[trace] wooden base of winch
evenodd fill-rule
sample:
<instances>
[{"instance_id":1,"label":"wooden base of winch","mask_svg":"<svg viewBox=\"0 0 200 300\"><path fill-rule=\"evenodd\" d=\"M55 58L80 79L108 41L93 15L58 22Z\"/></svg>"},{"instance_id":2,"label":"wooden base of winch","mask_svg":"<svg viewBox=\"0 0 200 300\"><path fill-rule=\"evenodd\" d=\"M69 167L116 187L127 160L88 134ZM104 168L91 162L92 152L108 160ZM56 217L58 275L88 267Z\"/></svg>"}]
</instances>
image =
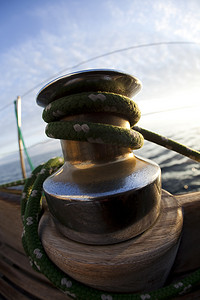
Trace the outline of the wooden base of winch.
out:
<instances>
[{"instance_id":1,"label":"wooden base of winch","mask_svg":"<svg viewBox=\"0 0 200 300\"><path fill-rule=\"evenodd\" d=\"M61 235L55 226L49 212L46 212L42 218L40 225L40 236L46 252L52 261L61 269L73 278L89 286L106 291L115 292L130 292L149 291L160 287L164 285L174 263L179 245L183 222L183 218L182 209L179 205L177 200L169 193L163 191L161 209L160 215L154 225L144 233L130 240L118 244L98 246L96 245L88 245L75 242Z\"/></svg>"},{"instance_id":2,"label":"wooden base of winch","mask_svg":"<svg viewBox=\"0 0 200 300\"><path fill-rule=\"evenodd\" d=\"M51 284L42 274L35 271L30 266L28 257L25 254L21 242L22 224L20 214L20 195L13 194L13 190L6 189L4 192L0 191L0 271L1 275L0 282L0 296L8 300L13 299L33 299L48 300L52 299L63 300L63 293L55 288ZM169 277L166 283L177 282L190 273L200 268L200 192L194 192L168 197L168 201L178 202L184 213L184 220L179 248ZM176 300L200 299L200 284L188 294L175 297ZM43 230L46 231L46 222L49 217L47 212L41 223ZM52 239L52 245L55 250L56 243L55 235ZM115 267L108 275L115 277ZM74 273L76 274L80 271L76 268L77 262L74 265ZM73 260L71 257L71 265L70 263L71 273L73 273ZM89 264L88 253L85 260L85 265ZM62 246L58 246L62 247L64 254L66 251L64 241ZM112 253L110 261L117 260ZM149 266L149 274L154 266ZM129 262L127 265L127 273L129 273ZM80 250L81 244L79 250L84 257L84 252ZM51 235L51 230L49 230L47 236ZM72 299L65 295L64 299ZM59 253L60 251L56 249L54 252ZM145 283L148 279L142 278ZM123 248L120 256L123 256ZM100 258L104 255L102 251ZM124 248L124 254L126 254L125 247ZM126 274L120 278L126 277ZM15 191L19 194L19 190ZM159 268L163 268L161 264ZM89 273L87 268L87 274ZM91 279L93 273L90 276Z\"/></svg>"}]
</instances>

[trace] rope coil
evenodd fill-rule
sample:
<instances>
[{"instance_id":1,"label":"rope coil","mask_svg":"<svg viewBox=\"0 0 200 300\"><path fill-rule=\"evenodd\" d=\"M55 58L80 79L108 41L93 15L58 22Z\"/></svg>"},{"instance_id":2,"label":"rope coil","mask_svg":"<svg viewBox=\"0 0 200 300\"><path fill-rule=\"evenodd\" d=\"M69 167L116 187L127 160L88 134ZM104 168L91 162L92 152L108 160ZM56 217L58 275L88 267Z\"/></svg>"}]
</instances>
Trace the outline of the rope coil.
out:
<instances>
[{"instance_id":1,"label":"rope coil","mask_svg":"<svg viewBox=\"0 0 200 300\"><path fill-rule=\"evenodd\" d=\"M137 123L140 118L140 111L136 103L127 97L115 94L113 93L92 92L88 93L83 93L66 96L51 103L43 110L43 118L48 124L46 128L46 133L49 137L68 140L85 141L95 143L108 144L116 144L120 146L136 149L141 148L143 144L143 136L139 133L135 131L122 128L118 126L88 122L72 121L65 121L59 122L60 118L76 114L103 112L104 113L112 113L127 118L132 126Z\"/></svg>"},{"instance_id":2,"label":"rope coil","mask_svg":"<svg viewBox=\"0 0 200 300\"><path fill-rule=\"evenodd\" d=\"M139 127L134 125L139 121L141 115L140 111L136 103L127 97L113 93L103 92L84 92L86 93L73 94L56 100L47 105L43 112L43 120L48 123L46 130L47 136L52 138L73 140L80 141L85 141L93 143L108 143L130 148L135 150L141 148L145 139L183 155L188 157L193 160L200 162L200 152L160 135L145 129ZM96 112L110 113L124 117L129 120L131 128L130 130L116 126L105 124L93 123L85 121L83 122L78 121L76 122L59 120L67 116L88 113L98 113Z\"/></svg>"}]
</instances>

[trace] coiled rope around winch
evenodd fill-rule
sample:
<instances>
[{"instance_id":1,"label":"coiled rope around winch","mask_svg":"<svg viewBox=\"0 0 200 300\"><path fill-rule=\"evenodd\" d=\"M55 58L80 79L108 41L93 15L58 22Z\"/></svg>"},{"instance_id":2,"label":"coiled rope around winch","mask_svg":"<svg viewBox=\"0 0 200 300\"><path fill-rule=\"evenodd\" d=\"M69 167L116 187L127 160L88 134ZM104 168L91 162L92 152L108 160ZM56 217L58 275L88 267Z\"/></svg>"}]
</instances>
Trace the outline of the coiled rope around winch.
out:
<instances>
[{"instance_id":1,"label":"coiled rope around winch","mask_svg":"<svg viewBox=\"0 0 200 300\"><path fill-rule=\"evenodd\" d=\"M48 124L46 128L46 133L49 137L61 139L81 141L104 144L117 144L118 146L129 147L133 149L139 149L143 144L143 136L138 132L111 125L98 123L74 121L65 121L59 122L59 119L64 116L65 117L77 114L97 113L101 112L106 113L125 116L129 121L132 127L140 119L140 111L136 103L135 103L127 97L111 93L100 93L96 92L90 93L81 93L61 98L49 104L43 111L43 118Z\"/></svg>"},{"instance_id":2,"label":"coiled rope around winch","mask_svg":"<svg viewBox=\"0 0 200 300\"><path fill-rule=\"evenodd\" d=\"M107 143L137 149L143 145L143 136L138 132L140 131L146 139L152 140L158 144L176 151L197 161L200 161L200 153L156 134L134 126L140 118L140 112L136 104L129 98L111 93L93 92L89 92L69 96L58 99L48 105L43 112L43 117L45 121L49 123L46 129L46 134L50 137L96 143ZM38 166L32 173L31 177L27 180L22 194L21 207L22 218L24 229L22 239L25 251L34 269L39 271L45 275L56 287L72 298L86 300L110 300L141 299L168 299L188 291L196 284L200 282L200 269L178 282L149 293L137 294L123 294L102 292L86 286L74 280L61 271L47 256L38 235L38 226L42 210L41 204L43 192L42 186L45 179L63 165L63 159L59 158L48 160L46 164ZM92 113L97 112L111 113L122 116L123 114L128 119L133 129L124 129L113 125L86 122L58 120L64 117L77 114Z\"/></svg>"},{"instance_id":3,"label":"coiled rope around winch","mask_svg":"<svg viewBox=\"0 0 200 300\"><path fill-rule=\"evenodd\" d=\"M137 104L132 100L127 97L113 93L99 92L75 94L60 98L47 105L43 112L43 120L49 123L46 127L46 133L50 138L84 141L95 143L104 143L115 144L119 146L129 147L133 149L138 149L142 147L144 138L159 145L170 149L199 162L200 162L200 152L194 150L172 140L155 133L134 125L139 121L141 114ZM64 117L78 114L91 113L96 113L98 112L111 113L117 115L123 116L129 120L131 128L130 130L119 127L106 124L93 123L89 122L64 121L60 122L59 120Z\"/></svg>"}]
</instances>

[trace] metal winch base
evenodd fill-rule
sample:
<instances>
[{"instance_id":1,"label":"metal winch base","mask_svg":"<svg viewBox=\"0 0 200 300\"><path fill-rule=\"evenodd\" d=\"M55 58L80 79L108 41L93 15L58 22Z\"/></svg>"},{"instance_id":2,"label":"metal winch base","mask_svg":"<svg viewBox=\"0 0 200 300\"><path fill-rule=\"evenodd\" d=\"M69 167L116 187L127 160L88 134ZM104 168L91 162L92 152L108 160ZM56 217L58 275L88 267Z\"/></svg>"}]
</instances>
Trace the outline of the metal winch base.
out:
<instances>
[{"instance_id":1,"label":"metal winch base","mask_svg":"<svg viewBox=\"0 0 200 300\"><path fill-rule=\"evenodd\" d=\"M149 228L156 220L160 211L161 188L160 175L160 169L155 163L136 157L133 154L131 158L107 164L91 165L86 166L82 169L78 166L67 163L55 174L44 182L44 189L49 209L53 217L56 226L63 235L73 240L87 244L111 244L121 242L127 240L140 234Z\"/></svg>"}]
</instances>

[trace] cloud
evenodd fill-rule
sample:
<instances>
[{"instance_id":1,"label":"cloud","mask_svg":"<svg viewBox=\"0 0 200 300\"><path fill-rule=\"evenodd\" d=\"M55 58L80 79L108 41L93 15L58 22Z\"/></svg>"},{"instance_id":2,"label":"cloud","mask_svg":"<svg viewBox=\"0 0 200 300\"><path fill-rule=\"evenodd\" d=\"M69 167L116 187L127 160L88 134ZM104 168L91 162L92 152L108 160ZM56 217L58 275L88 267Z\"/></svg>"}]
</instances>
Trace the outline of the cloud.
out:
<instances>
[{"instance_id":1,"label":"cloud","mask_svg":"<svg viewBox=\"0 0 200 300\"><path fill-rule=\"evenodd\" d=\"M89 6L85 6L79 1L74 1L72 5L67 1L59 1L44 4L29 12L33 19L40 24L40 29L37 34L31 35L14 47L9 49L0 56L1 71L0 76L0 107L14 99L18 95L22 95L60 70L73 66L80 62L107 52L139 44L179 40L190 40L199 41L200 37L198 24L200 16L198 8L198 1L182 1L184 5L180 6L181 1L134 1L130 0L120 1L101 1L96 5L92 0ZM143 82L143 90L137 99L149 99L161 96L176 88L183 88L199 82L200 61L199 56L199 46L191 45L163 45L155 47L142 48L114 54L84 64L80 67L63 72L64 73L87 68L110 68L118 69L136 76ZM43 131L45 126L41 118L42 111L35 103L36 94L44 83L22 98L22 113L24 134L29 143L31 143L31 135L37 130ZM6 114L0 113L5 125L5 135L2 140L10 136L9 144L13 135L10 130L15 131L15 121L13 111L6 109Z\"/></svg>"},{"instance_id":2,"label":"cloud","mask_svg":"<svg viewBox=\"0 0 200 300\"><path fill-rule=\"evenodd\" d=\"M158 0L153 3L153 9L157 16L155 23L155 29L163 34L167 27L167 32L173 33L173 36L179 38L183 38L186 40L192 40L200 43L200 29L199 24L200 8L199 1L192 0L191 2L185 1L180 1L176 2L172 1L158 1Z\"/></svg>"}]
</instances>

